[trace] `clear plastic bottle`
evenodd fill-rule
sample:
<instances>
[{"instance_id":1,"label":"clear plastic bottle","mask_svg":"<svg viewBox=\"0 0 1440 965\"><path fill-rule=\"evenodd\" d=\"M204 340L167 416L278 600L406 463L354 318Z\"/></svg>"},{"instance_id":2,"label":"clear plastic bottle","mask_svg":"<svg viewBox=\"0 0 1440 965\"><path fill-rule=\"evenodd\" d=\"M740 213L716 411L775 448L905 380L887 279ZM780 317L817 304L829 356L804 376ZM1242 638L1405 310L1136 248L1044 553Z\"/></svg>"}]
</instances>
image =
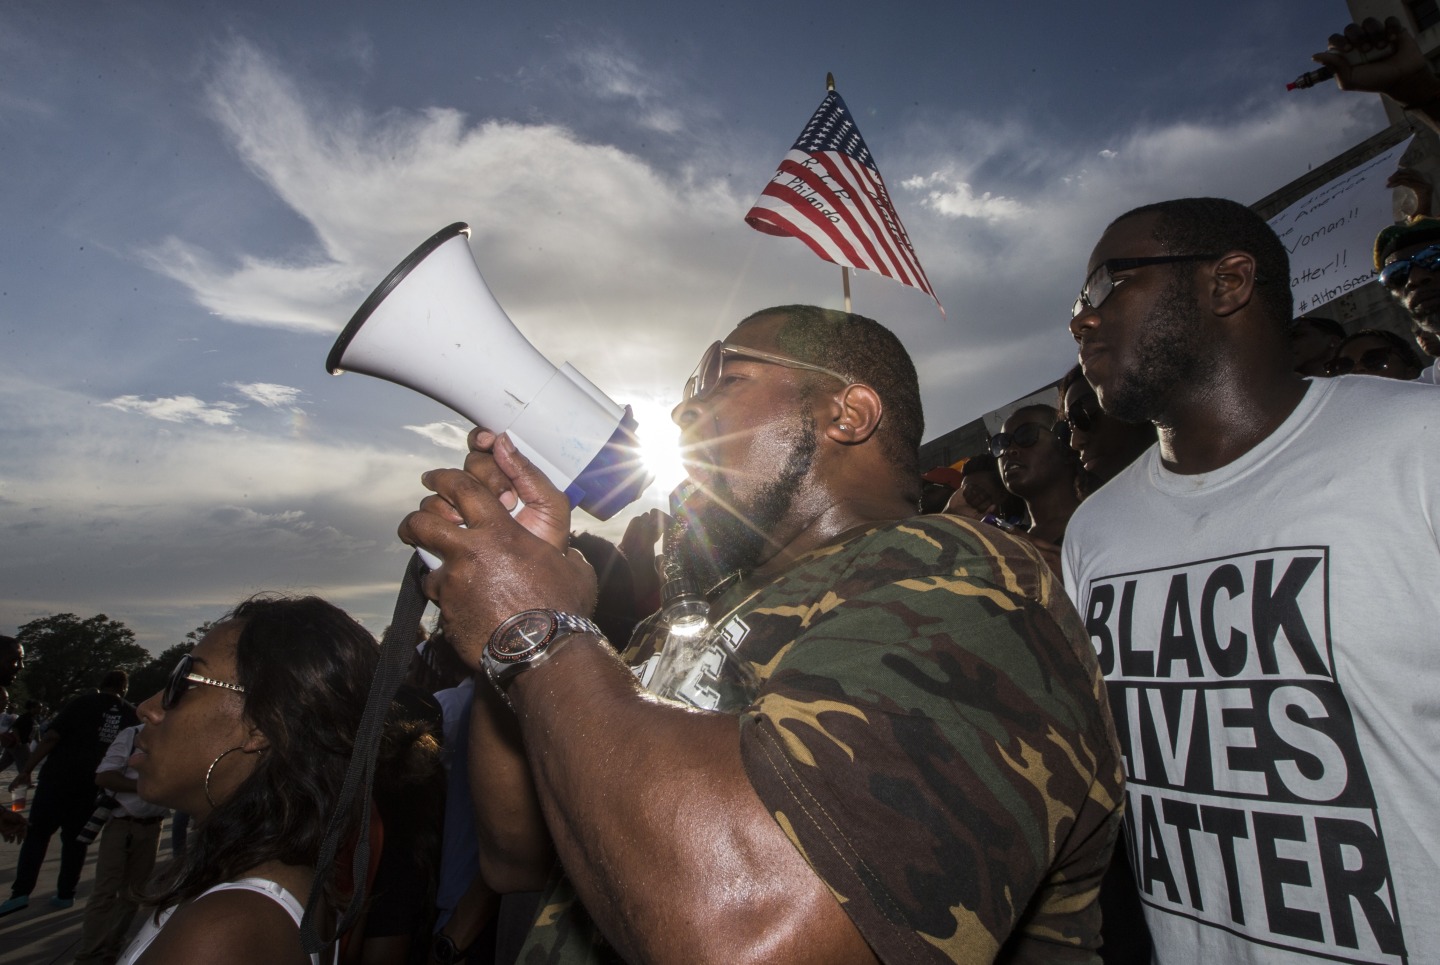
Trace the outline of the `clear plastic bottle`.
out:
<instances>
[{"instance_id":1,"label":"clear plastic bottle","mask_svg":"<svg viewBox=\"0 0 1440 965\"><path fill-rule=\"evenodd\" d=\"M735 656L735 642L710 620L710 605L683 564L677 548L684 527L673 523L665 529L662 546L661 622L667 632L655 661L655 669L646 678L646 688L655 695L705 709L743 707L752 697L757 686L753 669ZM688 481L671 494L671 517L677 519L682 515L684 501L695 488Z\"/></svg>"}]
</instances>

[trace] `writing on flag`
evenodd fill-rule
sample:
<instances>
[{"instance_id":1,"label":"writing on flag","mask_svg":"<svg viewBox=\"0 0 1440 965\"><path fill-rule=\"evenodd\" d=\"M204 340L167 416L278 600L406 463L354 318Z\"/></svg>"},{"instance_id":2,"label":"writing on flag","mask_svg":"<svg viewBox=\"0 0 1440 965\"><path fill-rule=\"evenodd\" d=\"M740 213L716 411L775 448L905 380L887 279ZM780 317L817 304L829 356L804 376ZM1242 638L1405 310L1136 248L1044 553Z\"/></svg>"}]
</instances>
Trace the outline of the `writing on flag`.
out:
<instances>
[{"instance_id":1,"label":"writing on flag","mask_svg":"<svg viewBox=\"0 0 1440 965\"><path fill-rule=\"evenodd\" d=\"M772 235L797 237L820 257L835 264L872 271L935 296L869 150L840 95L832 89L818 107L745 219L753 228Z\"/></svg>"}]
</instances>

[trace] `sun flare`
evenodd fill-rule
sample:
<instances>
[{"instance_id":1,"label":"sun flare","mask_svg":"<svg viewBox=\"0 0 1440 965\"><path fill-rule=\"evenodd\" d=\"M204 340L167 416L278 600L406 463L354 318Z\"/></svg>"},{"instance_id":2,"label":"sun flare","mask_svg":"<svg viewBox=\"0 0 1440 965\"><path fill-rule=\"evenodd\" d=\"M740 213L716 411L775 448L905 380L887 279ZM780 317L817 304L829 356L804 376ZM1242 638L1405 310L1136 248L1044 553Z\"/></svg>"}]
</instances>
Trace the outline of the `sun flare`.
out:
<instances>
[{"instance_id":1,"label":"sun flare","mask_svg":"<svg viewBox=\"0 0 1440 965\"><path fill-rule=\"evenodd\" d=\"M686 472L681 460L678 440L679 430L670 419L670 405L663 401L633 401L631 405L638 423L637 434L641 444L641 457L646 469L655 476L649 491L665 497L684 479Z\"/></svg>"}]
</instances>

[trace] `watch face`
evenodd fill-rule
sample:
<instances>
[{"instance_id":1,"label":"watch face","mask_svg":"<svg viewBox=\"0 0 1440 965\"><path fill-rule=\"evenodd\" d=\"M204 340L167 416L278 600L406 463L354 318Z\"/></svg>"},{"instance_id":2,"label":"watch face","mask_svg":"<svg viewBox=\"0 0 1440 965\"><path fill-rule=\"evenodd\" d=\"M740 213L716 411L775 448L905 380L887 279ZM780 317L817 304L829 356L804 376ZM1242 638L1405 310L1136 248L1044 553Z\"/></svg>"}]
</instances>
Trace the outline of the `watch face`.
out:
<instances>
[{"instance_id":1,"label":"watch face","mask_svg":"<svg viewBox=\"0 0 1440 965\"><path fill-rule=\"evenodd\" d=\"M455 962L458 957L458 950L451 937L442 933L436 936L433 942L432 955L435 960L446 965Z\"/></svg>"},{"instance_id":2,"label":"watch face","mask_svg":"<svg viewBox=\"0 0 1440 965\"><path fill-rule=\"evenodd\" d=\"M552 615L545 611L527 611L513 617L497 633L492 648L494 658L501 661L522 659L536 648L542 645L553 633L556 623Z\"/></svg>"}]
</instances>

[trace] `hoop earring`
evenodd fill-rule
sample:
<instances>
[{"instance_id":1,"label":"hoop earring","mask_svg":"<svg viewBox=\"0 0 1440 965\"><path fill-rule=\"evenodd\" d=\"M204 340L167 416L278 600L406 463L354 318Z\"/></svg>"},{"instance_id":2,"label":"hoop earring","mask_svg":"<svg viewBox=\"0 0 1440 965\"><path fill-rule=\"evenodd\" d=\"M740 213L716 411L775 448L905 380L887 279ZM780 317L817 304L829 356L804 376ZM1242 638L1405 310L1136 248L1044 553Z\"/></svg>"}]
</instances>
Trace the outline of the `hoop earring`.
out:
<instances>
[{"instance_id":1,"label":"hoop earring","mask_svg":"<svg viewBox=\"0 0 1440 965\"><path fill-rule=\"evenodd\" d=\"M242 749L241 745L220 753L207 769L204 781L204 790L207 801L213 809L216 805L210 791L210 782L212 774L215 768L222 759L229 754Z\"/></svg>"}]
</instances>

